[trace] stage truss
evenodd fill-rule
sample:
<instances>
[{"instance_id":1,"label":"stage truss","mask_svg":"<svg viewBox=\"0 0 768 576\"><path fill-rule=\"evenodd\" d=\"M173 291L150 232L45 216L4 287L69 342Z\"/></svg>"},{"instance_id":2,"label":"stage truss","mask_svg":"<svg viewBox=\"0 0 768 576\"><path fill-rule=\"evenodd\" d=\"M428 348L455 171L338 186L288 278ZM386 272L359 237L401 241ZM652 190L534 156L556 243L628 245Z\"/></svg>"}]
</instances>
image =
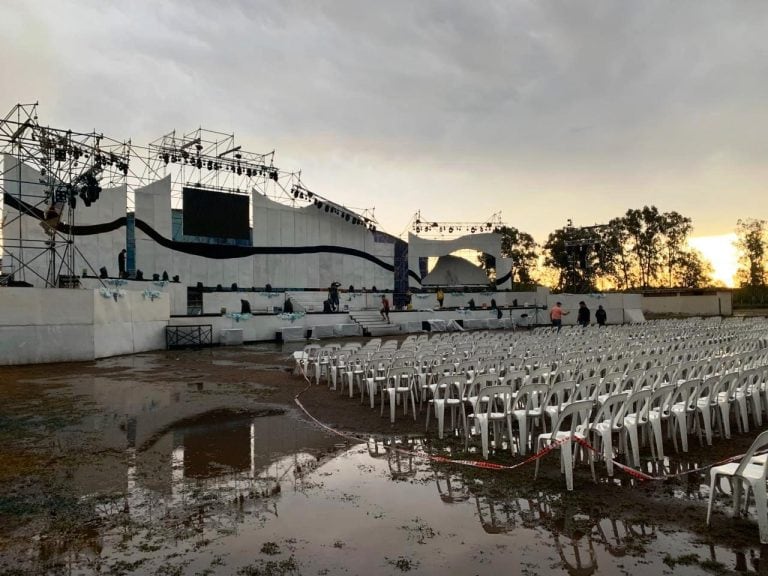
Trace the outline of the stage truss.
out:
<instances>
[{"instance_id":1,"label":"stage truss","mask_svg":"<svg viewBox=\"0 0 768 576\"><path fill-rule=\"evenodd\" d=\"M25 282L28 275L34 275L47 287L75 285L76 274L74 267L75 254L79 252L74 239L74 228L77 224L77 207L79 203L90 204L97 201L103 185L116 186L125 183L131 160L131 143L114 140L95 132L86 133L43 126L38 121L37 104L17 104L0 122L0 153L15 157L14 165L6 166L4 162L1 170L3 201L6 194L18 202L18 215L10 219L3 204L2 236L3 240L3 268L13 273L0 276L0 282ZM23 237L21 223L21 216L28 216L38 221L45 234L45 239ZM39 182L25 182L22 173L24 164L40 173ZM30 265L42 258L47 264L42 267ZM91 274L98 275L88 262ZM40 269L47 270L43 276Z\"/></svg>"},{"instance_id":2,"label":"stage truss","mask_svg":"<svg viewBox=\"0 0 768 576\"><path fill-rule=\"evenodd\" d=\"M76 246L77 207L79 202L98 202L96 188L126 185L128 213L135 208L134 191L166 176L170 176L172 208L181 208L183 187L194 187L238 194L259 193L275 201L295 207L311 205L375 232L377 224L372 209L348 208L308 189L301 180L301 172L282 171L274 164L275 151L264 153L249 152L236 142L235 135L201 128L188 132L171 131L144 146L109 138L98 132L82 132L42 126L38 120L38 103L16 105L0 122L0 158L5 154L15 158L14 166L0 165L0 207L4 216L0 224L3 264L0 283L25 282L30 274L47 287L76 286L75 253L87 261ZM24 237L20 223L21 215L35 218L46 233L45 240ZM5 193L31 208L23 208L15 218L8 218L2 202ZM20 174L25 164L42 174L40 182L24 182ZM47 273L39 274L39 259L45 259ZM98 272L87 262L88 271L96 277ZM90 191L81 196L83 187ZM31 183L35 192L28 191Z\"/></svg>"},{"instance_id":3,"label":"stage truss","mask_svg":"<svg viewBox=\"0 0 768 576\"><path fill-rule=\"evenodd\" d=\"M480 222L460 221L444 221L430 220L423 217L420 211L417 211L412 218L408 226L412 233L424 238L432 238L436 239L453 238L469 234L484 233L499 233L506 225L503 221L501 212L494 213L491 217L486 220Z\"/></svg>"}]
</instances>

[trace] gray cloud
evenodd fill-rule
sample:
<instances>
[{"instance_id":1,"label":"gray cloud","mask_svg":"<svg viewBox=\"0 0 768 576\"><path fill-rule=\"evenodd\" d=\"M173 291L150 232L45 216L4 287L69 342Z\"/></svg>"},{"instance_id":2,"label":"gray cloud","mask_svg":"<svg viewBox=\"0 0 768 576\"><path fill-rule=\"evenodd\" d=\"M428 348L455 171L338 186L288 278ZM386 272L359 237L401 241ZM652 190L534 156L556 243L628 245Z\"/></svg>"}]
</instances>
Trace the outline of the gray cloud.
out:
<instances>
[{"instance_id":1,"label":"gray cloud","mask_svg":"<svg viewBox=\"0 0 768 576\"><path fill-rule=\"evenodd\" d=\"M418 207L436 219L484 218L501 208L511 223L533 232L540 240L569 217L591 224L649 202L693 216L702 233L731 231L737 218L765 210L766 107L763 102L768 86L768 6L760 2L566 2L499 1L482 3L329 1L325 2L51 2L15 0L5 4L0 30L3 58L0 107L7 110L17 101L39 100L46 121L146 142L174 128L186 130L199 126L234 132L257 152L278 148L278 160L289 169L303 168L307 183L335 199L356 206L375 206L387 229L398 234ZM543 215L558 204L564 213Z\"/></svg>"}]
</instances>

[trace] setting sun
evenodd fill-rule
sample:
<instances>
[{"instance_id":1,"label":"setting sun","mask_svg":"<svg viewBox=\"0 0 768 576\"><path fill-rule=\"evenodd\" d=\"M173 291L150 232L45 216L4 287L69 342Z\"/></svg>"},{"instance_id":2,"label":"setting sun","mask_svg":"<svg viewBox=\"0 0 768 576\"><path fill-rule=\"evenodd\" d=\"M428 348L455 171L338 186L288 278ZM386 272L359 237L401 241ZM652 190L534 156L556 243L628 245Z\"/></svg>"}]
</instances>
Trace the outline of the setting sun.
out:
<instances>
[{"instance_id":1,"label":"setting sun","mask_svg":"<svg viewBox=\"0 0 768 576\"><path fill-rule=\"evenodd\" d=\"M734 287L735 284L734 279L738 266L738 253L734 243L736 239L736 233L723 234L725 235L694 237L689 240L689 246L700 251L704 258L710 262L713 268L713 273L712 277L715 283L723 285L727 287Z\"/></svg>"}]
</instances>

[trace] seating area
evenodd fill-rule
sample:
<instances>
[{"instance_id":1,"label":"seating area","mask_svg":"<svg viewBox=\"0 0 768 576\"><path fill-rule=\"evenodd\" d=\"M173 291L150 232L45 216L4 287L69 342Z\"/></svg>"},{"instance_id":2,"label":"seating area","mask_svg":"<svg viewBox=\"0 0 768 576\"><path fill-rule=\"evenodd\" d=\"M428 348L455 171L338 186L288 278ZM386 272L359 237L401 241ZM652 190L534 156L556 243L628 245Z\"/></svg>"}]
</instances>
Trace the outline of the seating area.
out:
<instances>
[{"instance_id":1,"label":"seating area","mask_svg":"<svg viewBox=\"0 0 768 576\"><path fill-rule=\"evenodd\" d=\"M526 332L471 332L410 335L401 342L374 338L363 342L308 346L295 354L297 373L373 410L372 417L422 419L428 433L456 438L485 459L503 452L523 456L550 446L557 447L568 489L573 489L572 467L580 461L593 467L602 460L607 475L614 475L613 459L619 458L627 465L640 469L643 461L664 459L665 444L685 453L692 438L708 445L730 438L732 429L744 432L761 425L768 406L768 321L763 318L701 319L697 318L598 328L565 327L559 332L548 327ZM596 449L588 450L573 439L583 439Z\"/></svg>"}]
</instances>

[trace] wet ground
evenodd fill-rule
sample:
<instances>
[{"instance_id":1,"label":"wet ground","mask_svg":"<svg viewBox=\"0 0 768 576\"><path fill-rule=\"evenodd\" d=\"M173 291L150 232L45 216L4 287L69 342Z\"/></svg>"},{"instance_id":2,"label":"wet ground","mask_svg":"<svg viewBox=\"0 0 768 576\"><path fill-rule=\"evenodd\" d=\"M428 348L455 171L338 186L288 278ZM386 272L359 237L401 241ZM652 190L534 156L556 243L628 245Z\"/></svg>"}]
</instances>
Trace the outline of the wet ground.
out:
<instances>
[{"instance_id":1,"label":"wet ground","mask_svg":"<svg viewBox=\"0 0 768 576\"><path fill-rule=\"evenodd\" d=\"M753 506L747 518L733 518L726 494L718 498L713 528L706 528L707 474L690 473L663 481L639 482L618 471L613 479L605 477L599 464L598 484L592 482L588 466L577 469L575 492L565 492L556 454L545 457L539 479L533 480L533 463L512 471L489 471L432 461L417 453L477 460L477 447L465 451L461 442L435 440L434 429L425 437L423 412L415 423L399 414L395 427L368 406L292 375L290 353L299 347L258 346L144 354L86 363L0 368L0 574L233 574L256 575L311 574L689 574L768 573L768 547L760 546ZM695 443L689 455L644 468L655 473L681 472L745 451L755 432L702 449ZM335 435L313 424L292 400L298 393L305 408L319 420L352 436ZM493 455L493 462L508 464L522 461L504 454ZM387 450L394 442L402 451Z\"/></svg>"}]
</instances>

